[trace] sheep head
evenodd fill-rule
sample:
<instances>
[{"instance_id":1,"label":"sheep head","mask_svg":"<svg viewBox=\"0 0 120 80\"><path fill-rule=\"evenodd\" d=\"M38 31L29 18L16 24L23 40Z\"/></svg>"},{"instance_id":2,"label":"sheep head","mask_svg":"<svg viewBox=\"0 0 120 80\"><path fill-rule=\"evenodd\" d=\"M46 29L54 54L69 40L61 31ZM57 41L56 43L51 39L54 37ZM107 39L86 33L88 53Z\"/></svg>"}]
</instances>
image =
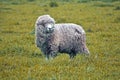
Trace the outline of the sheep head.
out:
<instances>
[{"instance_id":1,"label":"sheep head","mask_svg":"<svg viewBox=\"0 0 120 80\"><path fill-rule=\"evenodd\" d=\"M38 18L38 19L36 23L36 25L42 29L43 31L44 29L44 33L52 33L54 31L54 27L55 21L53 18L48 15L44 15L39 17Z\"/></svg>"}]
</instances>

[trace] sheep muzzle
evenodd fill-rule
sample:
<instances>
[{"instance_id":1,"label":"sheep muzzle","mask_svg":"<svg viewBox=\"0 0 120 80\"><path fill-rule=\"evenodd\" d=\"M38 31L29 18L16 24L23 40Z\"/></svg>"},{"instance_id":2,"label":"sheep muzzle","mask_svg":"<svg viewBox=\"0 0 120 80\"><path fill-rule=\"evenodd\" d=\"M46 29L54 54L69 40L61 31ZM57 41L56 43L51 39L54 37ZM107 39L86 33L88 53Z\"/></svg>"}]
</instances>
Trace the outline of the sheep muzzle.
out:
<instances>
[{"instance_id":1,"label":"sheep muzzle","mask_svg":"<svg viewBox=\"0 0 120 80\"><path fill-rule=\"evenodd\" d=\"M54 30L54 25L52 24L47 24L46 29L47 34L48 33L52 33Z\"/></svg>"}]
</instances>

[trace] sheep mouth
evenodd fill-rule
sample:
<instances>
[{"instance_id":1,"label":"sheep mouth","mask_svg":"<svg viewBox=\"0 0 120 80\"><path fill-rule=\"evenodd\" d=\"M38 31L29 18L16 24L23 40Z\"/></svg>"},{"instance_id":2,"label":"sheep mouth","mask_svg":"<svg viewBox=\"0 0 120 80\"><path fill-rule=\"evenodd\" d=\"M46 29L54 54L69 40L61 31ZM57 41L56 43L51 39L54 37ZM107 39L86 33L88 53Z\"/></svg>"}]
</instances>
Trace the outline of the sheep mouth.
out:
<instances>
[{"instance_id":1,"label":"sheep mouth","mask_svg":"<svg viewBox=\"0 0 120 80\"><path fill-rule=\"evenodd\" d=\"M46 30L46 33L52 33L54 30L54 28L50 28Z\"/></svg>"}]
</instances>

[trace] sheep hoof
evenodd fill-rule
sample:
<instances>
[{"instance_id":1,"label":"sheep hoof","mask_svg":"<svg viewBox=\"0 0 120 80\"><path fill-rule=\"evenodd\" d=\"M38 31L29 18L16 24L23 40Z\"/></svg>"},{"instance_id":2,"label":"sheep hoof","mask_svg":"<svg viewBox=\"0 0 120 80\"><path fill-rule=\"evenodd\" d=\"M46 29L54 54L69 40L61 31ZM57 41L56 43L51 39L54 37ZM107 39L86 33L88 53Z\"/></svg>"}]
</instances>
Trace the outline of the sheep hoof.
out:
<instances>
[{"instance_id":1,"label":"sheep hoof","mask_svg":"<svg viewBox=\"0 0 120 80\"><path fill-rule=\"evenodd\" d=\"M90 53L86 53L85 56L85 57L89 58L90 57Z\"/></svg>"},{"instance_id":2,"label":"sheep hoof","mask_svg":"<svg viewBox=\"0 0 120 80\"><path fill-rule=\"evenodd\" d=\"M46 56L46 61L48 61L49 60Z\"/></svg>"}]
</instances>

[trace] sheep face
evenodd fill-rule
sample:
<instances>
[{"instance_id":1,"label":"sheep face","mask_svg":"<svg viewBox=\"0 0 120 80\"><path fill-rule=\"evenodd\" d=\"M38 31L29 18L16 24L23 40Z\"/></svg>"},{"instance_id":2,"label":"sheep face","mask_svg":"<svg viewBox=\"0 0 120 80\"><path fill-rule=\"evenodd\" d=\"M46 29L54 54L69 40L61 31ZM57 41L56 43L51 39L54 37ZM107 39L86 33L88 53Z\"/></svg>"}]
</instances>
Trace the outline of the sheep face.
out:
<instances>
[{"instance_id":1,"label":"sheep face","mask_svg":"<svg viewBox=\"0 0 120 80\"><path fill-rule=\"evenodd\" d=\"M54 26L55 22L53 18L52 18L48 15L42 15L44 16L40 16L37 21L37 23L36 21L37 26L42 28L42 31L43 29L45 33L52 33L54 30ZM39 26L40 25L42 26Z\"/></svg>"},{"instance_id":2,"label":"sheep face","mask_svg":"<svg viewBox=\"0 0 120 80\"><path fill-rule=\"evenodd\" d=\"M49 24L45 24L45 27L46 33L52 33L54 30L54 24L50 23Z\"/></svg>"}]
</instances>

